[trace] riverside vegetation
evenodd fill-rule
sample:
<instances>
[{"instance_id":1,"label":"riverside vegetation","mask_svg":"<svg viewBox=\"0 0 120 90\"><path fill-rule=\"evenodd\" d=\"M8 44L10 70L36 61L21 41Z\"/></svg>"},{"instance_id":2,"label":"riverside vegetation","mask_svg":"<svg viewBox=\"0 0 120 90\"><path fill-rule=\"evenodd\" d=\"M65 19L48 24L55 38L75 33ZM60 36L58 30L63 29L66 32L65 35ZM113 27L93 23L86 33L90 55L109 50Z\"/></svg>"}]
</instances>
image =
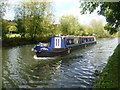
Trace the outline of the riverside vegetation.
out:
<instances>
[{"instance_id":1,"label":"riverside vegetation","mask_svg":"<svg viewBox=\"0 0 120 90\"><path fill-rule=\"evenodd\" d=\"M110 32L110 34L112 34L116 32L118 32L118 38L120 35L120 22L119 24L120 20L120 6L119 8L120 1L118 2L91 2L91 0L89 0L85 2L81 1L80 7L82 8L81 13L84 14L89 13L87 12L91 13L96 10L97 12L98 14L103 16L106 17L107 24L106 24L104 28ZM99 88L120 88L120 84L119 82L120 76L119 72L120 64L120 43L115 50L112 56L110 58L109 56L108 64L106 66L103 70L103 71L100 75L99 79L95 81L94 87ZM99 9L95 9L99 7ZM99 76L99 73L98 74Z\"/></svg>"},{"instance_id":2,"label":"riverside vegetation","mask_svg":"<svg viewBox=\"0 0 120 90\"><path fill-rule=\"evenodd\" d=\"M115 37L116 35L117 34L111 35L110 35L108 31L104 29L104 24L103 26L102 20L92 20L89 25L83 25L78 22L78 17L77 17L73 15L61 16L59 19L59 24L55 24L54 13L52 7L52 3L46 1L42 2L40 2L37 0L32 1L32 0L28 2L20 2L20 4L14 7L14 9L15 15L14 20L7 20L2 18L2 36L3 46L11 46L22 45L27 44L38 43L39 41L48 42L50 37L57 35L55 34L70 35L82 35L86 36L94 34L99 38L106 37ZM3 12L5 12L5 8L7 7L7 4L3 4Z\"/></svg>"},{"instance_id":3,"label":"riverside vegetation","mask_svg":"<svg viewBox=\"0 0 120 90\"><path fill-rule=\"evenodd\" d=\"M119 71L120 65L120 44L119 44L114 51L113 55L109 57L108 62L108 63L105 68L104 68L102 73L100 73L98 80L97 78L94 84L94 87L97 88L120 88L120 81L119 83L120 75Z\"/></svg>"}]
</instances>

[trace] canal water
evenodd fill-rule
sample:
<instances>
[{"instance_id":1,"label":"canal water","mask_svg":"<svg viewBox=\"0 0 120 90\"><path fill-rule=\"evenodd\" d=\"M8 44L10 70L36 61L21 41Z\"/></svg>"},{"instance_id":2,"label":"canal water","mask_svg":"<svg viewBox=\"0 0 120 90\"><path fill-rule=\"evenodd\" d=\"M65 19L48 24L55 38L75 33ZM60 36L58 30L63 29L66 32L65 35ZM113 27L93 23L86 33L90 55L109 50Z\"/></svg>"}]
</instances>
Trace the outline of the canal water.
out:
<instances>
[{"instance_id":1,"label":"canal water","mask_svg":"<svg viewBox=\"0 0 120 90\"><path fill-rule=\"evenodd\" d=\"M56 59L37 60L33 58L34 54L34 52L31 52L31 47L32 49L34 45L28 45L20 46L9 48L3 48L2 51L2 87L5 88L79 88L92 88L93 86L93 82L96 76L94 74L97 69L100 73L101 72L103 68L104 68L108 61L108 57L112 55L114 50L118 43L118 39L116 38L103 38L97 40L97 44L93 45L87 47L76 51L64 57Z\"/></svg>"}]
</instances>

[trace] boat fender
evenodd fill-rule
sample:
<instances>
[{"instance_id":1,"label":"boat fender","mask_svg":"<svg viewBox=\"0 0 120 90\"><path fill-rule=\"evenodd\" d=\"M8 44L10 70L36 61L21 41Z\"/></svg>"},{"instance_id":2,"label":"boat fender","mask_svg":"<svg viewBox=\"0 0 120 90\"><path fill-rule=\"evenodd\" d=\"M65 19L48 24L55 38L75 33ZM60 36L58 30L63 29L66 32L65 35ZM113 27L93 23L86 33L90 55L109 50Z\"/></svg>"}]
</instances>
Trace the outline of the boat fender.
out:
<instances>
[{"instance_id":1,"label":"boat fender","mask_svg":"<svg viewBox=\"0 0 120 90\"><path fill-rule=\"evenodd\" d=\"M71 53L71 48L68 48L68 53Z\"/></svg>"}]
</instances>

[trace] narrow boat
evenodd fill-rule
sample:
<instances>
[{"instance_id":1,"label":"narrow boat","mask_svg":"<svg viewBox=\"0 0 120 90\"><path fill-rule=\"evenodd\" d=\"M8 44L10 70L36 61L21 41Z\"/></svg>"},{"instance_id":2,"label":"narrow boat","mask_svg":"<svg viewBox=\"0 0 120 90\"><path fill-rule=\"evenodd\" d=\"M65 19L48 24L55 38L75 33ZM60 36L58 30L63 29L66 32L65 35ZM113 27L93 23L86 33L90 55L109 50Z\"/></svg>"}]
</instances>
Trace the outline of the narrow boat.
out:
<instances>
[{"instance_id":1,"label":"narrow boat","mask_svg":"<svg viewBox=\"0 0 120 90\"><path fill-rule=\"evenodd\" d=\"M52 57L61 56L65 56L65 55L70 53L75 50L78 49L85 47L88 45L93 44L97 43L96 42L95 36L73 36L69 35L67 36L57 36L51 37L50 43L48 44L44 43L40 43L33 48L32 51L35 51L37 57Z\"/></svg>"}]
</instances>

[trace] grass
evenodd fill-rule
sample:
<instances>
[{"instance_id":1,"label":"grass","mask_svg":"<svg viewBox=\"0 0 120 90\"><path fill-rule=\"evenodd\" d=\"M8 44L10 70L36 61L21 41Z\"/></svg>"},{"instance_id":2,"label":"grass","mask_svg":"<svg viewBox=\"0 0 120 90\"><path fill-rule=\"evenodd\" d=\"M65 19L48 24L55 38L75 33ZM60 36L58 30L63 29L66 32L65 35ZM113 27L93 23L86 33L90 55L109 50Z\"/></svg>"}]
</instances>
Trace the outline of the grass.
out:
<instances>
[{"instance_id":1,"label":"grass","mask_svg":"<svg viewBox=\"0 0 120 90\"><path fill-rule=\"evenodd\" d=\"M19 34L6 34L6 36L10 38L17 37L21 37L21 35Z\"/></svg>"},{"instance_id":2,"label":"grass","mask_svg":"<svg viewBox=\"0 0 120 90\"><path fill-rule=\"evenodd\" d=\"M103 71L100 75L98 79L96 79L94 85L95 89L98 88L120 88L120 80L119 82L120 76L119 70L120 68L120 43L114 51L113 55L110 57L109 58L108 64L106 66L103 70Z\"/></svg>"}]
</instances>

